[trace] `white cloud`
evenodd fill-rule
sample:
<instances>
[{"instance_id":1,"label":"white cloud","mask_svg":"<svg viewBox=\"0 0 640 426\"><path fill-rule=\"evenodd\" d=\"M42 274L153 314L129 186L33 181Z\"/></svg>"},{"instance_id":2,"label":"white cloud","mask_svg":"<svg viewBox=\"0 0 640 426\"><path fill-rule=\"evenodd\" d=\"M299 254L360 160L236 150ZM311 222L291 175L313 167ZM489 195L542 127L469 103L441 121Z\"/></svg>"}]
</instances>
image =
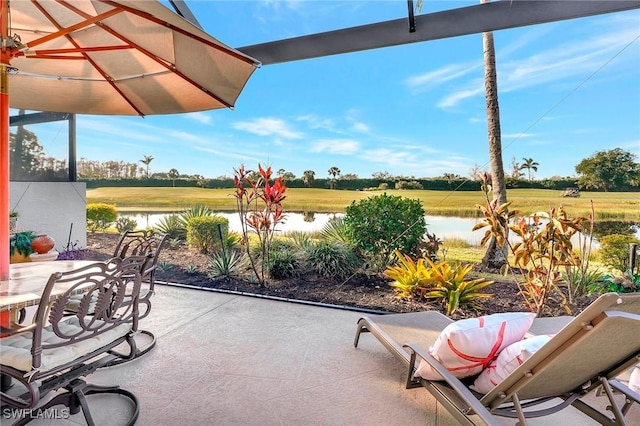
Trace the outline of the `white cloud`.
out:
<instances>
[{"instance_id":1,"label":"white cloud","mask_svg":"<svg viewBox=\"0 0 640 426\"><path fill-rule=\"evenodd\" d=\"M352 125L352 129L355 131L365 133L369 131L369 127L364 123L360 122L354 122Z\"/></svg>"},{"instance_id":2,"label":"white cloud","mask_svg":"<svg viewBox=\"0 0 640 426\"><path fill-rule=\"evenodd\" d=\"M437 103L437 107L444 109L451 108L457 106L460 102L464 100L478 95L484 92L484 87L482 82L474 84L475 88L469 88L457 91L446 96Z\"/></svg>"},{"instance_id":3,"label":"white cloud","mask_svg":"<svg viewBox=\"0 0 640 426\"><path fill-rule=\"evenodd\" d=\"M523 138L527 138L532 137L535 135L530 133L526 133L522 132L524 133L503 134L502 133L502 138L504 139Z\"/></svg>"},{"instance_id":4,"label":"white cloud","mask_svg":"<svg viewBox=\"0 0 640 426\"><path fill-rule=\"evenodd\" d=\"M203 124L210 124L212 121L212 116L204 112L193 112L195 113L190 113L184 114L184 117L197 121Z\"/></svg>"},{"instance_id":5,"label":"white cloud","mask_svg":"<svg viewBox=\"0 0 640 426\"><path fill-rule=\"evenodd\" d=\"M509 59L508 56L542 35L548 30L535 29L525 34L497 54L498 74L500 92L509 92L548 84L573 78L574 87L593 72L597 71L629 44L638 40L637 20L626 19L615 21L616 25L610 25L611 20L602 20L597 22L588 37L577 38L578 42L554 43L548 48L540 50L528 56ZM444 109L455 107L465 100L484 93L484 85L480 67L469 67L474 71L478 70L469 81L460 84L458 88L445 96L436 103L438 107ZM459 78L469 73L464 68L469 64L451 64L437 70L418 77L433 78L432 85ZM616 64L624 67L624 61L632 59L631 54L626 57L621 56ZM554 29L559 30L563 26L555 24ZM413 78L417 82L421 82L420 78Z\"/></svg>"},{"instance_id":6,"label":"white cloud","mask_svg":"<svg viewBox=\"0 0 640 426\"><path fill-rule=\"evenodd\" d=\"M435 70L409 77L405 81L406 85L415 92L423 91L440 85L444 83L461 77L475 70L482 65L481 63L477 64L461 63L462 64L450 64Z\"/></svg>"},{"instance_id":7,"label":"white cloud","mask_svg":"<svg viewBox=\"0 0 640 426\"><path fill-rule=\"evenodd\" d=\"M303 134L289 128L288 124L283 120L271 118L257 118L257 119L232 123L233 128L262 136L276 135L286 139L299 139L303 137Z\"/></svg>"},{"instance_id":8,"label":"white cloud","mask_svg":"<svg viewBox=\"0 0 640 426\"><path fill-rule=\"evenodd\" d=\"M313 143L311 148L311 152L327 152L333 154L346 155L350 155L358 152L360 145L357 141L350 139L320 139Z\"/></svg>"},{"instance_id":9,"label":"white cloud","mask_svg":"<svg viewBox=\"0 0 640 426\"><path fill-rule=\"evenodd\" d=\"M297 121L305 122L312 129L323 129L331 131L335 131L335 124L333 119L320 117L314 114L306 114L296 118Z\"/></svg>"}]
</instances>

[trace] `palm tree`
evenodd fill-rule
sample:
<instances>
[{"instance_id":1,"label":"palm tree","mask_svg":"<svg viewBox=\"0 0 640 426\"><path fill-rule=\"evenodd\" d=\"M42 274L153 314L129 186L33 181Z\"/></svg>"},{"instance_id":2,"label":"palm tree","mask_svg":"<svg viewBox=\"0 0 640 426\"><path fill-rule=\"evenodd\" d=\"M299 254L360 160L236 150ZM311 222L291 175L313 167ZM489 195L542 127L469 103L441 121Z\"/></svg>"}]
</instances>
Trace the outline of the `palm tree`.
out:
<instances>
[{"instance_id":1,"label":"palm tree","mask_svg":"<svg viewBox=\"0 0 640 426\"><path fill-rule=\"evenodd\" d=\"M303 172L303 180L305 184L307 187L311 187L313 184L315 180L315 172L312 170L307 170Z\"/></svg>"},{"instance_id":2,"label":"palm tree","mask_svg":"<svg viewBox=\"0 0 640 426\"><path fill-rule=\"evenodd\" d=\"M521 170L526 169L528 170L528 180L531 181L531 170L536 171L538 170L539 163L534 161L532 158L524 158L523 156L523 163L520 167Z\"/></svg>"},{"instance_id":3,"label":"palm tree","mask_svg":"<svg viewBox=\"0 0 640 426\"><path fill-rule=\"evenodd\" d=\"M341 174L341 172L339 168L335 166L332 166L328 171L328 173L331 177L332 175L331 184L331 189L335 189L335 187L336 177Z\"/></svg>"},{"instance_id":4,"label":"palm tree","mask_svg":"<svg viewBox=\"0 0 640 426\"><path fill-rule=\"evenodd\" d=\"M146 165L146 174L147 180L149 177L149 165L154 158L154 157L149 155L145 155L144 157L140 162Z\"/></svg>"},{"instance_id":5,"label":"palm tree","mask_svg":"<svg viewBox=\"0 0 640 426\"><path fill-rule=\"evenodd\" d=\"M500 117L498 99L498 91L494 41L492 32L482 32L483 43L485 95L488 130L488 141L493 199L501 205L507 202L506 185L502 155ZM506 246L500 247L493 237L482 260L482 265L494 268L501 268L506 262ZM483 5L491 0L479 0Z\"/></svg>"},{"instance_id":6,"label":"palm tree","mask_svg":"<svg viewBox=\"0 0 640 426\"><path fill-rule=\"evenodd\" d=\"M168 175L169 178L172 179L172 186L175 187L175 180L179 177L179 173L177 169L173 168L169 170Z\"/></svg>"}]
</instances>

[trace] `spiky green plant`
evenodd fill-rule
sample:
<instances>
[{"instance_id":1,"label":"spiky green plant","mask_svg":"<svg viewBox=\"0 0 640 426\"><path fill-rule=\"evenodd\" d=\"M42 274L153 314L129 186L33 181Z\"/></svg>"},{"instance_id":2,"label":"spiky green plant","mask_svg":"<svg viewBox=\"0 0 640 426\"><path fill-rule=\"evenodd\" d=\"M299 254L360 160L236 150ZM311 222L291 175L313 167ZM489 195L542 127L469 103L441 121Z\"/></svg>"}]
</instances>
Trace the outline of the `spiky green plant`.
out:
<instances>
[{"instance_id":1,"label":"spiky green plant","mask_svg":"<svg viewBox=\"0 0 640 426\"><path fill-rule=\"evenodd\" d=\"M397 250L394 252L398 263L387 267L384 273L385 276L394 280L390 285L395 288L397 297L402 298L410 298L416 296L421 296L430 289L430 283L428 279L429 274L427 266L425 264L425 258L420 258L415 262L410 256L402 254Z\"/></svg>"},{"instance_id":2,"label":"spiky green plant","mask_svg":"<svg viewBox=\"0 0 640 426\"><path fill-rule=\"evenodd\" d=\"M321 277L343 279L348 277L354 273L360 265L360 261L351 248L343 243L337 242L322 241L311 246L306 252L306 260L311 269L318 273Z\"/></svg>"},{"instance_id":3,"label":"spiky green plant","mask_svg":"<svg viewBox=\"0 0 640 426\"><path fill-rule=\"evenodd\" d=\"M432 289L424 294L424 298L441 300L445 303L447 311L447 315L451 315L462 306L474 308L479 308L475 301L480 298L485 298L492 297L492 294L480 292L480 291L494 282L481 278L470 280L466 280L466 275L472 270L473 264L459 264L451 265L445 261L434 263L427 258L424 259L430 266L428 280L432 286Z\"/></svg>"},{"instance_id":4,"label":"spiky green plant","mask_svg":"<svg viewBox=\"0 0 640 426\"><path fill-rule=\"evenodd\" d=\"M343 217L336 217L329 220L324 226L321 231L321 236L324 240L331 241L335 241L350 245L354 244L348 235L346 226Z\"/></svg>"},{"instance_id":5,"label":"spiky green plant","mask_svg":"<svg viewBox=\"0 0 640 426\"><path fill-rule=\"evenodd\" d=\"M234 250L224 247L221 248L210 255L209 266L209 275L214 278L223 277L230 278L238 275L241 270L247 267L246 253Z\"/></svg>"},{"instance_id":6,"label":"spiky green plant","mask_svg":"<svg viewBox=\"0 0 640 426\"><path fill-rule=\"evenodd\" d=\"M445 261L435 263L427 257L422 257L414 261L410 256L402 254L396 249L395 254L397 261L395 265L387 267L384 274L395 281L390 285L395 288L399 298L420 298L441 300L446 306L447 314L451 315L461 307L479 308L475 303L475 299L491 297L493 295L479 291L494 282L482 278L471 280L466 280L466 276L472 269L472 264L454 264L453 266Z\"/></svg>"}]
</instances>

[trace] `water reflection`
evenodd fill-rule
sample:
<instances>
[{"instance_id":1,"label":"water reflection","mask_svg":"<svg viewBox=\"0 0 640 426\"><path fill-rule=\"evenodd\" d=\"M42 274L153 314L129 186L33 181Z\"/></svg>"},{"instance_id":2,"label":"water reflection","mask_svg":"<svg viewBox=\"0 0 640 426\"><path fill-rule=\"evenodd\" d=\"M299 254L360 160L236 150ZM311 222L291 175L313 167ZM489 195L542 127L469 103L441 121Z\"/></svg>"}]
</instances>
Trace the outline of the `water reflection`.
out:
<instances>
[{"instance_id":1,"label":"water reflection","mask_svg":"<svg viewBox=\"0 0 640 426\"><path fill-rule=\"evenodd\" d=\"M479 222L482 218L468 218L426 215L425 219L429 233L435 233L437 237L443 240L460 239L472 245L478 245L484 234L484 230L471 231L475 224ZM330 219L344 216L344 213L316 213L312 212L298 213L288 212L286 222L277 226L277 231L281 232L296 231L310 232L321 231ZM612 230L618 233L629 233L630 231L640 238L640 224L631 222L609 221L603 221L595 224L594 236L609 234ZM148 228L156 226L166 217L177 213L157 212L147 212L141 213L132 212L120 214L122 217L126 217L136 221L138 228ZM217 212L216 214L228 219L230 231L241 232L240 220L237 213L225 212Z\"/></svg>"}]
</instances>

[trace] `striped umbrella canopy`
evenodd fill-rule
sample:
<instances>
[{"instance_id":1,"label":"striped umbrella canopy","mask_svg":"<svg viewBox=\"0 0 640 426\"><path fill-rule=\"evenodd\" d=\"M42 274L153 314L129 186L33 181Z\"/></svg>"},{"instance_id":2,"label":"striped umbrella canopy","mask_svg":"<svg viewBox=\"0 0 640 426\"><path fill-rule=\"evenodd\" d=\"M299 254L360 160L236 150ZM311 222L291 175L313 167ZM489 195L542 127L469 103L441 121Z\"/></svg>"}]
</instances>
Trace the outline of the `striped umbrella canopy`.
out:
<instances>
[{"instance_id":1,"label":"striped umbrella canopy","mask_svg":"<svg viewBox=\"0 0 640 426\"><path fill-rule=\"evenodd\" d=\"M1 101L0 182L2 189L0 204L0 279L8 280L9 166L9 108L42 111L86 114L133 115L168 114L233 107L244 86L259 64L256 60L220 42L155 0L135 1L81 0L0 0L1 50Z\"/></svg>"}]
</instances>

